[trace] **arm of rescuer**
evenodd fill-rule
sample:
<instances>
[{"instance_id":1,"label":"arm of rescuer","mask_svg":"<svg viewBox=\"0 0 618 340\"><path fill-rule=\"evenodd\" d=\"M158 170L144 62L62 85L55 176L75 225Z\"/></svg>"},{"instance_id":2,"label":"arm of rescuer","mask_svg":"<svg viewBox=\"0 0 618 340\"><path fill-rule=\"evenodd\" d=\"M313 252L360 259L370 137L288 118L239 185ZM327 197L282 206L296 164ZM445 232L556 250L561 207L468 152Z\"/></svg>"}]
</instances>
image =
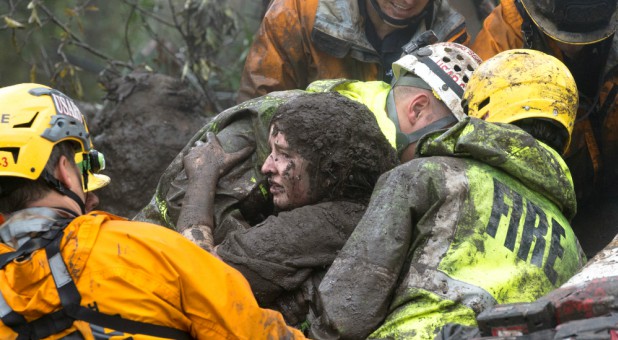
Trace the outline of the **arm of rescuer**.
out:
<instances>
[{"instance_id":1,"label":"arm of rescuer","mask_svg":"<svg viewBox=\"0 0 618 340\"><path fill-rule=\"evenodd\" d=\"M157 243L151 244L156 250L160 269L159 275L165 276L179 290L182 313L190 320L190 334L197 339L304 339L303 334L297 329L287 326L281 314L275 311L259 307L248 283L241 273L198 247L174 231L162 228Z\"/></svg>"},{"instance_id":2,"label":"arm of rescuer","mask_svg":"<svg viewBox=\"0 0 618 340\"><path fill-rule=\"evenodd\" d=\"M504 0L498 5L484 21L482 29L479 32L470 47L483 60L489 59L500 52L511 49L523 47L523 40L521 31L521 27L523 20L516 7L515 0Z\"/></svg>"},{"instance_id":3,"label":"arm of rescuer","mask_svg":"<svg viewBox=\"0 0 618 340\"><path fill-rule=\"evenodd\" d=\"M428 231L419 231L416 225L430 207L436 203L429 193L434 183L433 174L418 166L418 162L407 162L382 175L376 184L368 208L320 284L316 304L313 309L315 315L309 315L311 326L309 337L319 339L331 338L352 339L365 338L381 324L387 315L393 293L409 253L419 239L426 237ZM401 183L419 183L415 187Z\"/></svg>"},{"instance_id":4,"label":"arm of rescuer","mask_svg":"<svg viewBox=\"0 0 618 340\"><path fill-rule=\"evenodd\" d=\"M237 98L238 103L275 91L288 89L305 88L308 83L307 74L310 62L307 55L311 53L308 49L311 42L309 37L317 7L317 1L298 0L275 0L271 3L252 44L246 59ZM303 17L301 7L312 7L312 9L306 9L307 16Z\"/></svg>"},{"instance_id":5,"label":"arm of rescuer","mask_svg":"<svg viewBox=\"0 0 618 340\"><path fill-rule=\"evenodd\" d=\"M213 232L214 224L214 198L219 177L239 162L243 160L253 151L253 147L247 147L237 152L228 154L223 149L213 132L207 132L207 143L193 147L183 159L184 167L189 181L187 187L182 207L177 223L178 232L202 248L210 252L214 250Z\"/></svg>"}]
</instances>

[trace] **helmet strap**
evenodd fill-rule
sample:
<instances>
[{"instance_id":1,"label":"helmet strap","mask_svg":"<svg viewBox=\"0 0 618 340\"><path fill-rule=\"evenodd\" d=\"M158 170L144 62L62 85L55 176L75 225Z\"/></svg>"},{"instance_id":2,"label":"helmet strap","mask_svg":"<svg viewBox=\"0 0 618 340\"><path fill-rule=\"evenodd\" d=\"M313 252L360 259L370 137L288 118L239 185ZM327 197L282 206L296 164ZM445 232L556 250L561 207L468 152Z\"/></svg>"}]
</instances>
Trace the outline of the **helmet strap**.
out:
<instances>
[{"instance_id":1,"label":"helmet strap","mask_svg":"<svg viewBox=\"0 0 618 340\"><path fill-rule=\"evenodd\" d=\"M402 133L396 109L394 97L394 91L392 88L387 97L386 104L386 109L389 117L394 124L396 129L396 144L397 150L400 155L410 144L415 143L423 136L428 133L444 128L458 121L456 117L452 114L435 121L420 129L410 134Z\"/></svg>"},{"instance_id":2,"label":"helmet strap","mask_svg":"<svg viewBox=\"0 0 618 340\"><path fill-rule=\"evenodd\" d=\"M396 19L389 16L383 12L376 0L370 0L371 5L382 20L389 25L398 28L404 28L409 26L418 24L427 14L430 11L426 8L430 6L428 6L420 13L414 17L403 19ZM431 0L428 4L431 4Z\"/></svg>"},{"instance_id":3,"label":"helmet strap","mask_svg":"<svg viewBox=\"0 0 618 340\"><path fill-rule=\"evenodd\" d=\"M418 130L414 132L409 134L399 133L397 135L397 142L399 145L399 138L405 138L406 146L410 144L415 143L422 137L426 134L435 131L445 128L458 121L454 115L451 114L447 116L437 120Z\"/></svg>"},{"instance_id":4,"label":"helmet strap","mask_svg":"<svg viewBox=\"0 0 618 340\"><path fill-rule=\"evenodd\" d=\"M57 191L61 194L67 196L75 201L79 205L82 214L85 214L85 204L79 196L68 188L45 169L43 171L43 178L53 189Z\"/></svg>"}]
</instances>

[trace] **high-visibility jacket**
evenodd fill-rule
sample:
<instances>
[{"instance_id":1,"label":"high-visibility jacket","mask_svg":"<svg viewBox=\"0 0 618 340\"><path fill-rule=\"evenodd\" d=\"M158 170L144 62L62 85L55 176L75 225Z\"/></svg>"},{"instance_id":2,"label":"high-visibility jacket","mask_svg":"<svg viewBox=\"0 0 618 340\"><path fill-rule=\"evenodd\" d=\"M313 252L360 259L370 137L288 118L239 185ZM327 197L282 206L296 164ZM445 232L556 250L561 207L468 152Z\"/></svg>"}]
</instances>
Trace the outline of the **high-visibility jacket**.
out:
<instances>
[{"instance_id":1,"label":"high-visibility jacket","mask_svg":"<svg viewBox=\"0 0 618 340\"><path fill-rule=\"evenodd\" d=\"M374 49L365 34L364 18L359 12L358 0L275 0L271 2L247 56L237 99L238 103L275 91L306 88L313 81L323 79L348 78L365 81L382 80L383 68L391 65L381 65L380 53ZM424 31L432 28L441 41L452 41L465 44L470 40L466 32L464 17L453 9L446 0L432 0L434 8L432 17L423 19L410 39L414 39Z\"/></svg>"},{"instance_id":2,"label":"high-visibility jacket","mask_svg":"<svg viewBox=\"0 0 618 340\"><path fill-rule=\"evenodd\" d=\"M198 247L176 232L146 223L131 222L103 212L97 211L76 218L66 226L58 244L62 261L57 263L46 257L47 249L36 250L31 256L18 258L7 264L0 272L0 291L5 302L14 312L23 316L28 321L38 319L60 309L61 303L58 290L72 280L81 296L81 306L89 310L130 320L172 328L185 332L195 339L236 339L305 338L298 330L287 327L279 313L259 308L246 281L241 274ZM55 339L78 331L87 339L126 339L129 335L133 339L157 339L155 337L118 331L82 321L76 321L69 329L48 338ZM55 219L49 215L50 208L31 208L19 212L20 216L6 222L1 230L37 227L31 230L47 230L45 224ZM17 334L3 323L0 327L0 339L15 339ZM0 243L0 253L4 254L15 250L7 244ZM66 270L57 270L64 263ZM47 210L44 218L40 209ZM7 310L2 307L3 318ZM51 269L55 269L53 279Z\"/></svg>"},{"instance_id":3,"label":"high-visibility jacket","mask_svg":"<svg viewBox=\"0 0 618 340\"><path fill-rule=\"evenodd\" d=\"M214 235L215 244L219 244L229 232L246 229L248 225L255 225L264 220L272 211L272 204L268 199L267 179L261 172L261 166L270 152L268 141L268 129L271 117L277 107L287 100L305 92L315 92L336 91L349 98L363 103L373 112L382 131L393 147L395 146L395 128L385 112L385 105L390 86L382 81L364 82L340 79L314 81L305 91L301 90L278 91L237 105L221 112L193 136L164 172L159 181L154 195L149 204L141 210L134 219L174 228L181 209L187 183L187 178L183 166L183 158L196 141L206 141L206 133L212 131L216 133L219 141L226 152L236 152L248 146L255 146L255 155L246 159L219 179L215 198L214 215L215 228Z\"/></svg>"},{"instance_id":4,"label":"high-visibility jacket","mask_svg":"<svg viewBox=\"0 0 618 340\"><path fill-rule=\"evenodd\" d=\"M584 203L594 196L607 195L617 195L618 179L618 122L618 43L618 35L614 34L610 49L598 83L602 84L597 94L592 97L583 95L580 90L580 107L574 129L570 146L565 159L571 170L578 201ZM471 46L472 50L485 60L504 50L519 48L530 48L542 51L563 60L562 53L554 41L543 36L534 25L524 25L524 16L528 15L519 8L515 0L503 0L485 20L483 26ZM528 42L524 41L522 27L530 32Z\"/></svg>"},{"instance_id":5,"label":"high-visibility jacket","mask_svg":"<svg viewBox=\"0 0 618 340\"><path fill-rule=\"evenodd\" d=\"M319 301L313 308L310 337L320 339L336 334L343 338L433 339L437 331L446 323L475 324L475 316L484 309L497 303L533 301L566 281L583 266L585 258L568 221L576 212L575 195L567 166L557 153L520 129L508 124L494 124L473 118L467 118L448 130L427 134L419 141L416 158L384 174L377 183L365 214L323 279L317 292Z\"/></svg>"}]
</instances>

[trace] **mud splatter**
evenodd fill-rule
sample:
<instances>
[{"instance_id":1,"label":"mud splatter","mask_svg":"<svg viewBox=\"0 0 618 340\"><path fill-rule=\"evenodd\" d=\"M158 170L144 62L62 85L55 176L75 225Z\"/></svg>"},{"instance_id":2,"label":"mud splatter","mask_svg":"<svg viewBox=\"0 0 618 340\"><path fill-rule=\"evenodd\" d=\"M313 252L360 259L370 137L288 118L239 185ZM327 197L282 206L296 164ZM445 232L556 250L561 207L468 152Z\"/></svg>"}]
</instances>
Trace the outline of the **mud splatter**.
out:
<instances>
[{"instance_id":1,"label":"mud splatter","mask_svg":"<svg viewBox=\"0 0 618 340\"><path fill-rule=\"evenodd\" d=\"M363 202L367 200L378 177L397 164L396 154L380 130L374 116L368 108L362 104L348 99L336 93L315 93L298 96L280 106L275 113L271 122L274 127L273 133L284 132L290 148L297 150L302 157L309 162L307 169L310 176L311 186L324 201L340 198L355 199Z\"/></svg>"}]
</instances>

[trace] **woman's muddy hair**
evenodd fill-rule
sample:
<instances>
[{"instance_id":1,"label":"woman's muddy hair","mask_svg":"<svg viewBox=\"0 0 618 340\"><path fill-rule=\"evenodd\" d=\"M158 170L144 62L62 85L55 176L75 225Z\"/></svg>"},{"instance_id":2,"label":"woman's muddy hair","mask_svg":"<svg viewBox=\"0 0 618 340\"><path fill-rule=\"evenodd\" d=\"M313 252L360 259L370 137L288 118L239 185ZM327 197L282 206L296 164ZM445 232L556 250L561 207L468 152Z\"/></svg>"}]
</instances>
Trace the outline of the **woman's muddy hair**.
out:
<instances>
[{"instance_id":1,"label":"woman's muddy hair","mask_svg":"<svg viewBox=\"0 0 618 340\"><path fill-rule=\"evenodd\" d=\"M391 146L381 131L373 114L366 106L334 92L302 94L281 105L274 114L271 123L274 133L283 132L290 148L296 151L309 162L308 171L311 178L311 187L319 201L326 201L343 199L363 203L368 202L377 180L381 174L396 166L398 162L395 149Z\"/></svg>"}]
</instances>

